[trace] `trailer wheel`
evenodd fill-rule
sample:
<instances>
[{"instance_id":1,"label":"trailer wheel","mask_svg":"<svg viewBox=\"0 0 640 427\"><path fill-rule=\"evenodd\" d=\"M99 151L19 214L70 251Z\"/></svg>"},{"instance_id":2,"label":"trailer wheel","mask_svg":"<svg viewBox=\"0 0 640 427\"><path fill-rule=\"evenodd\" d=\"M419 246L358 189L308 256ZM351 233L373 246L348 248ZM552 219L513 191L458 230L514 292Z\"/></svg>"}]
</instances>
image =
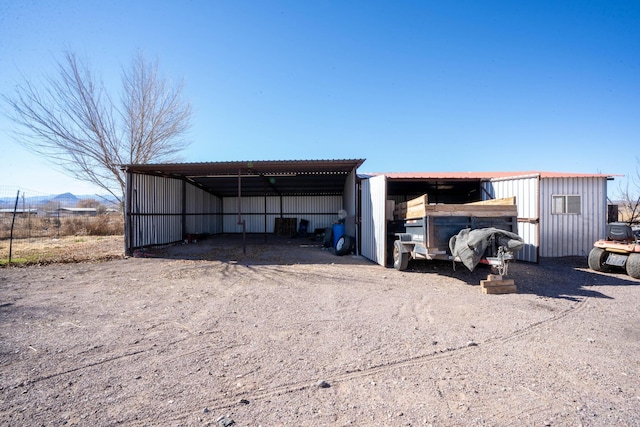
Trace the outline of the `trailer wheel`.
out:
<instances>
[{"instance_id":1,"label":"trailer wheel","mask_svg":"<svg viewBox=\"0 0 640 427\"><path fill-rule=\"evenodd\" d=\"M640 279L640 253L631 253L628 257L626 263L626 271L629 276L636 279Z\"/></svg>"},{"instance_id":2,"label":"trailer wheel","mask_svg":"<svg viewBox=\"0 0 640 427\"><path fill-rule=\"evenodd\" d=\"M332 232L332 227L327 227L324 232L323 241L323 246L326 248L330 248L332 245L332 241L333 237Z\"/></svg>"},{"instance_id":3,"label":"trailer wheel","mask_svg":"<svg viewBox=\"0 0 640 427\"><path fill-rule=\"evenodd\" d=\"M343 235L337 240L335 248L336 252L336 255L342 256L350 253L353 246L353 238L347 235Z\"/></svg>"},{"instance_id":4,"label":"trailer wheel","mask_svg":"<svg viewBox=\"0 0 640 427\"><path fill-rule=\"evenodd\" d=\"M606 259L608 255L606 251L600 248L594 247L590 252L588 258L588 265L592 270L601 272L608 271L609 267L605 263Z\"/></svg>"},{"instance_id":5,"label":"trailer wheel","mask_svg":"<svg viewBox=\"0 0 640 427\"><path fill-rule=\"evenodd\" d=\"M405 252L402 252L402 244L400 240L396 240L394 243L393 258L394 263L393 264L395 269L401 271L406 269L408 265L409 259L409 254Z\"/></svg>"}]
</instances>

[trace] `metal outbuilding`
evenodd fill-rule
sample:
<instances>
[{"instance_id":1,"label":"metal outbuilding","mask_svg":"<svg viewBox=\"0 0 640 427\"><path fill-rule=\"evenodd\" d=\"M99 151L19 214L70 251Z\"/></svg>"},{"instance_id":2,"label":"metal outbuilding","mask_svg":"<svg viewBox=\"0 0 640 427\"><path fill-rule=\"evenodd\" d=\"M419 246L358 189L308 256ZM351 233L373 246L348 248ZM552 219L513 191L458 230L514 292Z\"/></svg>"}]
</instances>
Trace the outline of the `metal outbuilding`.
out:
<instances>
[{"instance_id":1,"label":"metal outbuilding","mask_svg":"<svg viewBox=\"0 0 640 427\"><path fill-rule=\"evenodd\" d=\"M607 218L607 183L613 175L539 172L391 173L357 174L364 159L339 160L252 161L127 165L123 167L127 177L125 200L125 251L130 255L136 248L180 242L192 234L253 233L273 233L278 231L278 221L293 221L295 230L301 220L305 220L309 231L330 227L338 218L338 211L346 211L345 232L356 238L358 253L378 264L387 265L395 231L388 205L427 194L430 204L457 204L500 198L515 197L518 210L518 231L525 241L525 248L517 254L517 259L536 263L540 257L586 256L595 241L604 235Z\"/></svg>"},{"instance_id":2,"label":"metal outbuilding","mask_svg":"<svg viewBox=\"0 0 640 427\"><path fill-rule=\"evenodd\" d=\"M496 177L484 183L485 192L492 198L510 197L515 195L518 208L519 232L527 244L519 257L524 260L536 262L540 257L587 256L592 248L595 241L605 236L607 219L607 181L614 179L613 175L542 172L526 172L509 177Z\"/></svg>"},{"instance_id":3,"label":"metal outbuilding","mask_svg":"<svg viewBox=\"0 0 640 427\"><path fill-rule=\"evenodd\" d=\"M355 236L356 198L356 170L363 163L363 159L337 160L253 161L125 165L121 167L126 173L125 216L125 252L130 255L136 248L180 242L188 235L234 233L273 233L278 219L295 220L296 225L301 218L307 221L309 230L331 226L341 209L346 211L345 226L348 233Z\"/></svg>"},{"instance_id":4,"label":"metal outbuilding","mask_svg":"<svg viewBox=\"0 0 640 427\"><path fill-rule=\"evenodd\" d=\"M602 174L582 174L539 172L432 173L380 173L359 175L362 181L362 210L361 249L362 255L381 265L387 265L389 243L394 237L387 206L388 201L401 202L427 193L429 203L465 203L498 198L515 197L518 210L518 230L525 242L525 248L517 254L517 259L536 263L540 257L587 256L594 242L603 236L607 220L607 182L614 176Z\"/></svg>"}]
</instances>

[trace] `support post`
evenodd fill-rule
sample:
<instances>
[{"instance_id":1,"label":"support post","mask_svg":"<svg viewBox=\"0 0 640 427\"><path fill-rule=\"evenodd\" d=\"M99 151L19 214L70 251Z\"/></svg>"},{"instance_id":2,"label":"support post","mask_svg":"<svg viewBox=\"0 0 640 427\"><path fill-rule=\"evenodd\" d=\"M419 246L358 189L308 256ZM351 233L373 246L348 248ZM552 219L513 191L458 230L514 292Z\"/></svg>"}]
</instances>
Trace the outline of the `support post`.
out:
<instances>
[{"instance_id":1,"label":"support post","mask_svg":"<svg viewBox=\"0 0 640 427\"><path fill-rule=\"evenodd\" d=\"M187 183L183 179L182 183L181 188L182 195L181 193L181 237L183 240L186 238L188 230L187 229L187 211L186 213L187 207ZM190 232L195 233L199 232L198 229Z\"/></svg>"},{"instance_id":2,"label":"support post","mask_svg":"<svg viewBox=\"0 0 640 427\"><path fill-rule=\"evenodd\" d=\"M16 200L14 206L13 214L12 219L10 233L9 252L8 265L10 265L12 260L12 252L13 234L16 215L17 211L17 207L19 198L20 191L19 190L17 191Z\"/></svg>"},{"instance_id":3,"label":"support post","mask_svg":"<svg viewBox=\"0 0 640 427\"><path fill-rule=\"evenodd\" d=\"M238 217L237 224L242 226L243 254L246 254L246 222L242 218L241 190L241 168L238 171Z\"/></svg>"}]
</instances>

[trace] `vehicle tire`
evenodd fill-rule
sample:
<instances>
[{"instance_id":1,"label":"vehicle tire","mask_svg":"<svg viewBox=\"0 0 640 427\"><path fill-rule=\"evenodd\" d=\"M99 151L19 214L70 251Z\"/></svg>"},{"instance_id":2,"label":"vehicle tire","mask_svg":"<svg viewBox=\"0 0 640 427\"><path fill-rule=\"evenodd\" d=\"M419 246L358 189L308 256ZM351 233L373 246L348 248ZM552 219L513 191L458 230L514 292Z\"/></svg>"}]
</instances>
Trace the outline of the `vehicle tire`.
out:
<instances>
[{"instance_id":1,"label":"vehicle tire","mask_svg":"<svg viewBox=\"0 0 640 427\"><path fill-rule=\"evenodd\" d=\"M636 279L640 279L640 253L631 253L628 257L626 263L626 271L629 276Z\"/></svg>"},{"instance_id":2,"label":"vehicle tire","mask_svg":"<svg viewBox=\"0 0 640 427\"><path fill-rule=\"evenodd\" d=\"M606 251L600 248L594 247L590 252L588 258L588 265L592 270L601 272L608 271L609 267L605 263L606 259L608 255Z\"/></svg>"},{"instance_id":3,"label":"vehicle tire","mask_svg":"<svg viewBox=\"0 0 640 427\"><path fill-rule=\"evenodd\" d=\"M400 271L404 270L408 267L409 257L409 253L402 252L402 244L400 240L396 240L394 243L393 258L393 262L394 268Z\"/></svg>"},{"instance_id":4,"label":"vehicle tire","mask_svg":"<svg viewBox=\"0 0 640 427\"><path fill-rule=\"evenodd\" d=\"M343 235L337 240L335 248L336 252L336 255L342 256L347 254L351 252L354 242L352 237L347 235Z\"/></svg>"},{"instance_id":5,"label":"vehicle tire","mask_svg":"<svg viewBox=\"0 0 640 427\"><path fill-rule=\"evenodd\" d=\"M323 242L323 246L326 248L330 248L332 245L333 234L332 231L332 227L326 227L324 233Z\"/></svg>"}]
</instances>

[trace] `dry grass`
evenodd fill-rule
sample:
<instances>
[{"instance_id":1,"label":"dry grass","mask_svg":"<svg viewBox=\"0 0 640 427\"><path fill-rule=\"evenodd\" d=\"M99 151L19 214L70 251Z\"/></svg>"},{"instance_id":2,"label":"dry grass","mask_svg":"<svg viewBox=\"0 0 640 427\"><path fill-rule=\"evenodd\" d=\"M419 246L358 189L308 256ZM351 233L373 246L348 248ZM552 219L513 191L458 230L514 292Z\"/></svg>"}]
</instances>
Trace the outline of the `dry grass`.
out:
<instances>
[{"instance_id":1,"label":"dry grass","mask_svg":"<svg viewBox=\"0 0 640 427\"><path fill-rule=\"evenodd\" d=\"M96 216L58 217L17 216L13 224L13 238L53 237L72 236L101 236L122 235L124 231L124 219L122 215L106 214ZM0 239L9 238L11 231L12 217L2 217L0 220Z\"/></svg>"},{"instance_id":2,"label":"dry grass","mask_svg":"<svg viewBox=\"0 0 640 427\"><path fill-rule=\"evenodd\" d=\"M25 265L95 261L105 260L124 257L124 238L122 234L113 236L67 236L59 238L43 237L45 238L15 239L12 245L12 265ZM0 240L0 266L7 266L9 258L9 240Z\"/></svg>"},{"instance_id":3,"label":"dry grass","mask_svg":"<svg viewBox=\"0 0 640 427\"><path fill-rule=\"evenodd\" d=\"M62 217L40 217L33 215L17 216L13 224L13 241L11 245L11 264L24 265L77 262L102 260L122 257L124 252L124 219L122 215L105 214L94 216ZM0 267L9 264L10 241L12 217L2 217L0 221Z\"/></svg>"}]
</instances>

